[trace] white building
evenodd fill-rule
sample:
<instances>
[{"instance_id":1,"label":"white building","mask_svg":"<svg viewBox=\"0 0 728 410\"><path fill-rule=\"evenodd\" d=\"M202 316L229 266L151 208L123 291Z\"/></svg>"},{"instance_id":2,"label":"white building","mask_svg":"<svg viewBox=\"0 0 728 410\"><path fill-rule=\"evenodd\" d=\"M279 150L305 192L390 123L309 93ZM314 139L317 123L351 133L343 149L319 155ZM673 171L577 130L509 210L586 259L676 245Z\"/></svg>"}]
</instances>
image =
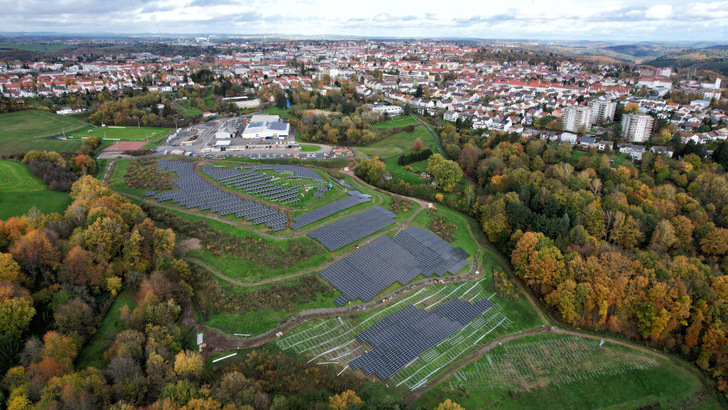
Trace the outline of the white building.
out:
<instances>
[{"instance_id":1,"label":"white building","mask_svg":"<svg viewBox=\"0 0 728 410\"><path fill-rule=\"evenodd\" d=\"M654 123L654 118L648 115L634 114L624 114L622 120L622 132L624 137L631 142L644 142L648 140Z\"/></svg>"},{"instance_id":2,"label":"white building","mask_svg":"<svg viewBox=\"0 0 728 410\"><path fill-rule=\"evenodd\" d=\"M278 122L256 122L251 120L251 121L246 127L242 134L242 139L283 139L287 138L290 132L290 124ZM252 118L258 117L256 115Z\"/></svg>"},{"instance_id":3,"label":"white building","mask_svg":"<svg viewBox=\"0 0 728 410\"><path fill-rule=\"evenodd\" d=\"M397 115L402 114L403 110L402 107L390 105L381 105L377 106L373 106L371 110L377 113L385 113L391 116L393 115Z\"/></svg>"},{"instance_id":4,"label":"white building","mask_svg":"<svg viewBox=\"0 0 728 410\"><path fill-rule=\"evenodd\" d=\"M563 109L562 120L562 130L576 133L580 132L584 126L588 130L591 126L591 111L589 107L581 106L570 106Z\"/></svg>"},{"instance_id":5,"label":"white building","mask_svg":"<svg viewBox=\"0 0 728 410\"><path fill-rule=\"evenodd\" d=\"M560 141L563 142L571 144L576 144L577 140L577 135L567 132L565 132L560 135Z\"/></svg>"},{"instance_id":6,"label":"white building","mask_svg":"<svg viewBox=\"0 0 728 410\"><path fill-rule=\"evenodd\" d=\"M617 102L608 101L594 100L589 102L590 116L590 120L591 124L596 124L612 122L614 118L616 110Z\"/></svg>"}]
</instances>

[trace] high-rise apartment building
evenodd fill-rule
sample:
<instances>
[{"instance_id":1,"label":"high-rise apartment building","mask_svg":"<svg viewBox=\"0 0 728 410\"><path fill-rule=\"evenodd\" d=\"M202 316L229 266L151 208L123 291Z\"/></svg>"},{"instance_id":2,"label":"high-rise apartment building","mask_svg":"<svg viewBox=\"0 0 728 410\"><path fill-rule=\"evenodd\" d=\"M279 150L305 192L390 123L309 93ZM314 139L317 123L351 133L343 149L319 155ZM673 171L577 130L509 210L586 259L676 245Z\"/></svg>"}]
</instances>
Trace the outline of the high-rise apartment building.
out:
<instances>
[{"instance_id":1,"label":"high-rise apartment building","mask_svg":"<svg viewBox=\"0 0 728 410\"><path fill-rule=\"evenodd\" d=\"M654 123L654 118L648 115L636 114L625 114L622 118L622 129L623 137L632 142L644 142L648 140Z\"/></svg>"},{"instance_id":2,"label":"high-rise apartment building","mask_svg":"<svg viewBox=\"0 0 728 410\"><path fill-rule=\"evenodd\" d=\"M591 118L591 124L595 124L608 123L613 121L615 114L617 102L607 101L594 100L589 102L589 106Z\"/></svg>"},{"instance_id":3,"label":"high-rise apartment building","mask_svg":"<svg viewBox=\"0 0 728 410\"><path fill-rule=\"evenodd\" d=\"M587 131L591 126L591 116L589 107L583 106L571 106L564 108L561 121L563 130L575 133L581 132L583 127L585 127Z\"/></svg>"}]
</instances>

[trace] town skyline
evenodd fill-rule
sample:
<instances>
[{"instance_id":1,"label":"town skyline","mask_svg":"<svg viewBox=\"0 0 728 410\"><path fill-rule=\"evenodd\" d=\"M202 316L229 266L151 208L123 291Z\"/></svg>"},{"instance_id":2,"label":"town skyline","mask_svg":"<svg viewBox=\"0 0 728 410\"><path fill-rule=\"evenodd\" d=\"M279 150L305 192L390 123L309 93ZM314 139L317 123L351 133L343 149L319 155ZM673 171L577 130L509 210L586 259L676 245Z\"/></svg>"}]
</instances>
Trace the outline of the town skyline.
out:
<instances>
[{"instance_id":1,"label":"town skyline","mask_svg":"<svg viewBox=\"0 0 728 410\"><path fill-rule=\"evenodd\" d=\"M609 1L594 5L571 0L562 2L517 0L504 7L492 2L459 2L456 7L442 7L442 3L430 1L418 2L409 1L393 3L376 0L352 9L329 1L278 0L264 3L259 1L245 2L235 0L135 1L118 5L92 0L76 2L71 5L60 1L44 1L14 2L3 0L1 4L8 19L3 29L5 33L32 32L76 34L104 33L121 35L142 34L179 34L313 36L340 36L386 38L444 38L563 41L568 40L607 41L704 41L725 42L728 29L728 2L639 1L635 2Z\"/></svg>"}]
</instances>

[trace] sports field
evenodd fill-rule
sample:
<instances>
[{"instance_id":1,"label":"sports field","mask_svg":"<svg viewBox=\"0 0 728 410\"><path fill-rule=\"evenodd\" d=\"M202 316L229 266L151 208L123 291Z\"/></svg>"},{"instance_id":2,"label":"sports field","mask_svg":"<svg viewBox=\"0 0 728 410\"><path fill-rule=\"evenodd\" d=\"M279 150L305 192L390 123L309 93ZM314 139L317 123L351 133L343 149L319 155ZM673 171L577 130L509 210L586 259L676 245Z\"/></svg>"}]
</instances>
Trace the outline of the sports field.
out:
<instances>
[{"instance_id":1,"label":"sports field","mask_svg":"<svg viewBox=\"0 0 728 410\"><path fill-rule=\"evenodd\" d=\"M10 161L0 160L0 219L4 220L10 217L22 215L34 206L44 213L63 212L71 201L69 195L61 192L50 191L39 178L32 174L25 164Z\"/></svg>"},{"instance_id":2,"label":"sports field","mask_svg":"<svg viewBox=\"0 0 728 410\"><path fill-rule=\"evenodd\" d=\"M152 141L157 140L168 135L174 130L170 128L140 127L112 127L97 127L90 129L82 129L73 133L65 133L70 138L83 138L93 136L98 137L102 139L126 141Z\"/></svg>"},{"instance_id":3,"label":"sports field","mask_svg":"<svg viewBox=\"0 0 728 410\"><path fill-rule=\"evenodd\" d=\"M29 110L4 114L0 114L0 152L6 154L27 152L34 149L62 152L74 152L80 147L81 141L65 141L52 138L65 132L66 135L89 125L75 118L60 115L45 111Z\"/></svg>"}]
</instances>

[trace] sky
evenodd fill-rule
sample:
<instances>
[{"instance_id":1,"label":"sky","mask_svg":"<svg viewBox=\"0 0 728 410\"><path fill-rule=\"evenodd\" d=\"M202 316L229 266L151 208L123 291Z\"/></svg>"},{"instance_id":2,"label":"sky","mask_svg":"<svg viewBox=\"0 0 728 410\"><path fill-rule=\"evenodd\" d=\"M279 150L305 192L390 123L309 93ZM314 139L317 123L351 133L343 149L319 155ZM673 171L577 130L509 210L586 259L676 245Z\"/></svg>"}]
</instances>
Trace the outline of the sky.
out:
<instances>
[{"instance_id":1,"label":"sky","mask_svg":"<svg viewBox=\"0 0 728 410\"><path fill-rule=\"evenodd\" d=\"M352 2L337 0L55 0L0 0L0 9L4 18L0 32L34 32L150 34L235 34L346 35L366 37L482 38L489 39L656 41L705 41L728 42L728 1L704 2L685 1L547 0L455 0L372 0Z\"/></svg>"}]
</instances>

